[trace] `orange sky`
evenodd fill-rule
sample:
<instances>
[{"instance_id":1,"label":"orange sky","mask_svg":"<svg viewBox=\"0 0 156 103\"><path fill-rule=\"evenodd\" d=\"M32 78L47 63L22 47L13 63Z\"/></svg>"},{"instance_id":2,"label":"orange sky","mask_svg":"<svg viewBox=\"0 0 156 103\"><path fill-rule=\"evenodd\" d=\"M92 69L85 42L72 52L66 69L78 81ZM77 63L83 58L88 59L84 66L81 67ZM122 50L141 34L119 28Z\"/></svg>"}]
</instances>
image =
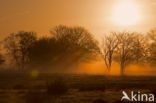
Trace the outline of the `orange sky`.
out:
<instances>
[{"instance_id":1,"label":"orange sky","mask_svg":"<svg viewBox=\"0 0 156 103\"><path fill-rule=\"evenodd\" d=\"M49 34L49 29L53 27L54 26L61 24L70 25L74 25L83 26L96 35L101 36L105 33L109 31L126 30L132 31L145 32L152 28L156 26L156 0L134 0L140 8L142 20L137 24L126 27L122 27L113 23L111 20L112 10L115 6L118 3L122 1L123 0L0 0L0 36L3 37L12 32L15 32L21 30L32 30L37 32L41 35L45 35Z\"/></svg>"}]
</instances>

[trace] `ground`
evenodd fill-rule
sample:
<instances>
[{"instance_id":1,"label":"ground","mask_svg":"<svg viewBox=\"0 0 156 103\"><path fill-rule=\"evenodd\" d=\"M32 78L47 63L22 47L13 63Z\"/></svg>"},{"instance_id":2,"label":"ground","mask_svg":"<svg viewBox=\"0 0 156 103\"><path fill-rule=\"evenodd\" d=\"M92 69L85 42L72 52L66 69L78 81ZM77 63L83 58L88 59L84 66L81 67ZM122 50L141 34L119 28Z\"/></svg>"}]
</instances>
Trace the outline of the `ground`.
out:
<instances>
[{"instance_id":1,"label":"ground","mask_svg":"<svg viewBox=\"0 0 156 103\"><path fill-rule=\"evenodd\" d=\"M83 75L75 74L77 75L65 74L41 74L37 77L32 77L28 74L9 74L1 73L0 78L0 103L92 103L96 100L101 99L99 100L103 100L107 103L114 103L121 100L123 90L127 92L132 91L138 92L139 91L143 93L156 93L156 77L146 76L126 76L122 77L118 76L113 76L91 75ZM102 103L100 102L95 102L96 103Z\"/></svg>"}]
</instances>

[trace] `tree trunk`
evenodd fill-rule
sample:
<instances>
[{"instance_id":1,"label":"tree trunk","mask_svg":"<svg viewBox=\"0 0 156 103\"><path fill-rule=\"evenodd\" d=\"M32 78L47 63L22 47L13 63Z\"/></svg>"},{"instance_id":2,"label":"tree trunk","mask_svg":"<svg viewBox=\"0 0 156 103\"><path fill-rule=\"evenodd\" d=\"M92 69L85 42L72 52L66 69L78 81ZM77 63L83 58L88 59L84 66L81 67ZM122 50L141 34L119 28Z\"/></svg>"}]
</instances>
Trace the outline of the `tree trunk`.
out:
<instances>
[{"instance_id":1,"label":"tree trunk","mask_svg":"<svg viewBox=\"0 0 156 103\"><path fill-rule=\"evenodd\" d=\"M123 63L121 63L120 68L120 75L123 76L124 76L124 73L125 67Z\"/></svg>"}]
</instances>

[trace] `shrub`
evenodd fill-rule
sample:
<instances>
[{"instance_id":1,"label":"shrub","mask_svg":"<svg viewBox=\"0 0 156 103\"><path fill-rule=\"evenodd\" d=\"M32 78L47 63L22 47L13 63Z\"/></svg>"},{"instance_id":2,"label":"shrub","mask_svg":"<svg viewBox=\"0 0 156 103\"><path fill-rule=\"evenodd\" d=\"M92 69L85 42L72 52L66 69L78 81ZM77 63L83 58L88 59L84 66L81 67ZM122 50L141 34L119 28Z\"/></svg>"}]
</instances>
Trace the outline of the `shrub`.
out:
<instances>
[{"instance_id":1,"label":"shrub","mask_svg":"<svg viewBox=\"0 0 156 103\"><path fill-rule=\"evenodd\" d=\"M47 83L47 92L49 95L58 96L64 95L68 90L66 83L61 79L57 79L52 82L50 83Z\"/></svg>"}]
</instances>

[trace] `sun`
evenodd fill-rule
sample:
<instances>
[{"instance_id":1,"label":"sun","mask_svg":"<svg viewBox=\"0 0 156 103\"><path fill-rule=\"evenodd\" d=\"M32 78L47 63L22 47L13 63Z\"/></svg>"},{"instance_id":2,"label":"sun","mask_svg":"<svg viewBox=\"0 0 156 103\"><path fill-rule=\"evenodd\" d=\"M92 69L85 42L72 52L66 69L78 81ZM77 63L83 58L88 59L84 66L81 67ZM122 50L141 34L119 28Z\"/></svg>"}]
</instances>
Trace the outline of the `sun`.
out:
<instances>
[{"instance_id":1,"label":"sun","mask_svg":"<svg viewBox=\"0 0 156 103\"><path fill-rule=\"evenodd\" d=\"M140 18L139 9L136 3L131 0L124 0L117 5L115 7L113 10L113 14L112 18L113 22L117 23L115 24L126 25L130 25L137 24L137 22L138 22Z\"/></svg>"}]
</instances>

